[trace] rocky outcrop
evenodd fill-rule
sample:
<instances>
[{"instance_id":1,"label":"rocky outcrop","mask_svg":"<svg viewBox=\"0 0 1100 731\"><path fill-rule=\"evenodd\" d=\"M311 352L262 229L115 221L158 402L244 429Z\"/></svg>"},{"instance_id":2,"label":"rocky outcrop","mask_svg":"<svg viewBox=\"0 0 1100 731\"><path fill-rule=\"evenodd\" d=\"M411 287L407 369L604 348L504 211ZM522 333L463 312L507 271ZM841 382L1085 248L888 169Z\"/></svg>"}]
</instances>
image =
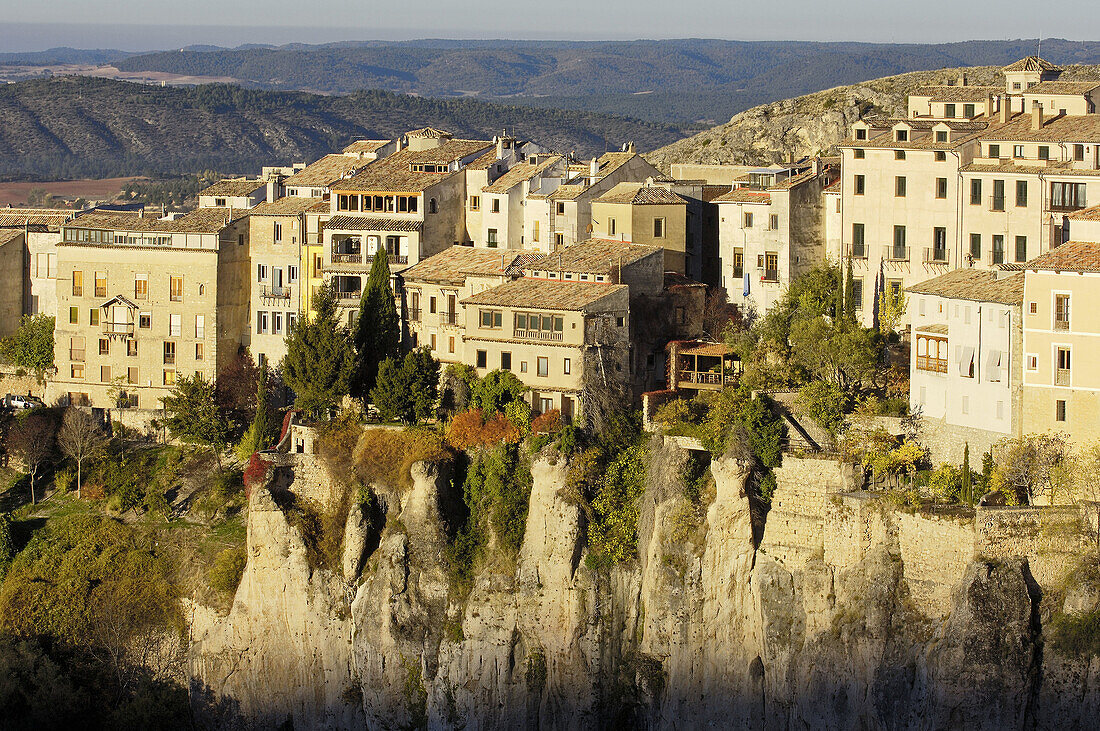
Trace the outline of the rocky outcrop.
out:
<instances>
[{"instance_id":1,"label":"rocky outcrop","mask_svg":"<svg viewBox=\"0 0 1100 731\"><path fill-rule=\"evenodd\" d=\"M1100 707L1100 661L1059 655L1044 647L1040 590L1023 560L971 561L954 581L946 612L927 601L927 572L916 574L902 560L912 527L865 500L823 498L822 519L846 550L802 551L790 562L757 548L744 466L731 459L712 463L715 491L697 538L684 538L681 491L664 476L677 474L683 451L658 441L651 453L651 484L641 503L639 561L609 572L592 571L585 563L585 513L566 492L566 461L545 455L535 462L526 532L518 556L509 560L499 551L478 571L468 597L456 593L443 569L449 513L456 496L448 474L418 464L408 492L390 491L382 536L354 509L345 526L344 577L309 567L303 543L267 490L257 490L250 503L248 568L228 617L196 614L191 670L208 704L199 709L201 718L263 728L290 718L300 728L598 728L603 727L824 729L877 728L1063 728L1087 725ZM793 464L781 485L825 468ZM1096 598L1074 595L1065 601L1090 609Z\"/></svg>"}]
</instances>

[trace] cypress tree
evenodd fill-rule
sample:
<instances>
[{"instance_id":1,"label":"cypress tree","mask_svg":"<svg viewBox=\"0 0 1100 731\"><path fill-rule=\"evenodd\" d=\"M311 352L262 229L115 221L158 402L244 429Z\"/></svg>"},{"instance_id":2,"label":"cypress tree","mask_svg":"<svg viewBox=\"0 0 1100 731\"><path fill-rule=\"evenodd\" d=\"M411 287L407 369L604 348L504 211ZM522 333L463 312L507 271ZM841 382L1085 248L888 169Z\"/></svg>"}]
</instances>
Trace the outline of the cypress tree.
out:
<instances>
[{"instance_id":1,"label":"cypress tree","mask_svg":"<svg viewBox=\"0 0 1100 731\"><path fill-rule=\"evenodd\" d=\"M962 487L961 491L964 499L969 505L973 503L971 480L971 474L969 454L969 447L968 442L964 444L964 450L962 470Z\"/></svg>"},{"instance_id":2,"label":"cypress tree","mask_svg":"<svg viewBox=\"0 0 1100 731\"><path fill-rule=\"evenodd\" d=\"M336 302L331 290L326 287L320 290L315 300L316 317L311 320L304 316L299 316L287 340L287 353L283 361L284 381L295 392L297 408L313 413L337 407L348 392L354 365L354 353L346 330L340 325L336 315Z\"/></svg>"},{"instance_id":3,"label":"cypress tree","mask_svg":"<svg viewBox=\"0 0 1100 731\"><path fill-rule=\"evenodd\" d=\"M851 257L847 257L847 269L846 276L847 284L845 298L845 315L847 320L853 324L856 320L856 314L857 304L855 301L853 285L854 277Z\"/></svg>"},{"instance_id":4,"label":"cypress tree","mask_svg":"<svg viewBox=\"0 0 1100 731\"><path fill-rule=\"evenodd\" d=\"M391 275L386 252L380 252L375 256L361 299L359 314L355 325L354 340L356 359L352 393L366 402L374 386L380 363L387 358L399 355L399 323L393 291L390 282Z\"/></svg>"}]
</instances>

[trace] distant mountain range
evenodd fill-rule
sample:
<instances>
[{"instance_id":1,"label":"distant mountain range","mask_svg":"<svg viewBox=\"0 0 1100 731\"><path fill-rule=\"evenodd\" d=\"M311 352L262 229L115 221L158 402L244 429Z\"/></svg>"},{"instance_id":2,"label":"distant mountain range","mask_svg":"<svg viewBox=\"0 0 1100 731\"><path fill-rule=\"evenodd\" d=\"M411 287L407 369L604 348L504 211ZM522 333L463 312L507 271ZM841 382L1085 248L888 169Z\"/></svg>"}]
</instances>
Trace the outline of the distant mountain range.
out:
<instances>
[{"instance_id":1,"label":"distant mountain range","mask_svg":"<svg viewBox=\"0 0 1100 731\"><path fill-rule=\"evenodd\" d=\"M751 106L910 71L969 66L1002 66L1036 52L1037 40L978 41L944 44L896 44L687 40L597 42L505 41L451 41L373 42L222 49L197 48L129 56L113 62L120 70L226 77L252 88L345 93L363 89L379 89L437 97L468 96L544 107L594 111L680 125L721 123ZM1043 39L1043 56L1061 64L1100 64L1100 43Z\"/></svg>"},{"instance_id":2,"label":"distant mountain range","mask_svg":"<svg viewBox=\"0 0 1100 731\"><path fill-rule=\"evenodd\" d=\"M31 175L46 178L110 177L139 174L179 174L211 169L226 173L257 173L261 166L314 160L359 138L390 139L407 130L428 126L443 128L460 137L488 139L505 128L557 150L590 157L634 140L640 150L654 149L684 136L681 128L587 112L533 109L462 99L431 99L382 91L369 91L340 96L254 90L223 84L188 87L163 87L78 76L67 76L0 85L0 170L7 176Z\"/></svg>"}]
</instances>

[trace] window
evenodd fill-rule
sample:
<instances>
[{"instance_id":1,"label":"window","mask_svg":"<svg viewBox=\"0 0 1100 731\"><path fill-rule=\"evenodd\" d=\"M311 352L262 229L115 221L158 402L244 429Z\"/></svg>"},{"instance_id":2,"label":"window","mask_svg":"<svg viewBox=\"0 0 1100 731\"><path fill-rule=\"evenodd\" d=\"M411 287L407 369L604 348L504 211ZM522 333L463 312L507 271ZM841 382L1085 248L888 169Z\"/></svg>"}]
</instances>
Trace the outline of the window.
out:
<instances>
[{"instance_id":1,"label":"window","mask_svg":"<svg viewBox=\"0 0 1100 731\"><path fill-rule=\"evenodd\" d=\"M1066 386L1070 385L1071 379L1071 349L1064 347L1058 347L1056 351L1056 362L1055 385L1062 386Z\"/></svg>"},{"instance_id":2,"label":"window","mask_svg":"<svg viewBox=\"0 0 1100 731\"><path fill-rule=\"evenodd\" d=\"M1016 262L1025 262L1027 259L1027 236L1015 236L1015 258Z\"/></svg>"},{"instance_id":3,"label":"window","mask_svg":"<svg viewBox=\"0 0 1100 731\"><path fill-rule=\"evenodd\" d=\"M779 282L778 269L778 253L770 252L764 253L764 281Z\"/></svg>"},{"instance_id":4,"label":"window","mask_svg":"<svg viewBox=\"0 0 1100 731\"><path fill-rule=\"evenodd\" d=\"M175 342L169 341L163 341L163 364L175 364Z\"/></svg>"},{"instance_id":5,"label":"window","mask_svg":"<svg viewBox=\"0 0 1100 731\"><path fill-rule=\"evenodd\" d=\"M556 213L559 215L565 215L565 202L558 202L556 205Z\"/></svg>"},{"instance_id":6,"label":"window","mask_svg":"<svg viewBox=\"0 0 1100 731\"><path fill-rule=\"evenodd\" d=\"M145 312L139 314L139 328L143 329L147 329L151 328L151 313L143 313Z\"/></svg>"},{"instance_id":7,"label":"window","mask_svg":"<svg viewBox=\"0 0 1100 731\"><path fill-rule=\"evenodd\" d=\"M938 143L948 143L948 132L944 130L937 130L935 133L935 141Z\"/></svg>"},{"instance_id":8,"label":"window","mask_svg":"<svg viewBox=\"0 0 1100 731\"><path fill-rule=\"evenodd\" d=\"M181 337L181 314L170 314L169 331L169 337Z\"/></svg>"},{"instance_id":9,"label":"window","mask_svg":"<svg viewBox=\"0 0 1100 731\"><path fill-rule=\"evenodd\" d=\"M502 326L502 312L498 310L480 310L480 324L482 328L491 329L500 329Z\"/></svg>"},{"instance_id":10,"label":"window","mask_svg":"<svg viewBox=\"0 0 1100 731\"><path fill-rule=\"evenodd\" d=\"M895 260L905 260L909 257L907 256L906 237L906 227L902 225L895 225L893 231L893 245L891 253L891 258Z\"/></svg>"},{"instance_id":11,"label":"window","mask_svg":"<svg viewBox=\"0 0 1100 731\"><path fill-rule=\"evenodd\" d=\"M126 382L130 384L136 384L139 379L139 371L137 367L128 367L127 369Z\"/></svg>"},{"instance_id":12,"label":"window","mask_svg":"<svg viewBox=\"0 0 1100 731\"><path fill-rule=\"evenodd\" d=\"M111 366L107 365L101 365L100 380L103 383L110 383L112 379L111 374Z\"/></svg>"},{"instance_id":13,"label":"window","mask_svg":"<svg viewBox=\"0 0 1100 731\"><path fill-rule=\"evenodd\" d=\"M1005 250L1004 235L994 234L992 237L991 247L992 251L992 263L995 265L1004 263L1005 259Z\"/></svg>"},{"instance_id":14,"label":"window","mask_svg":"<svg viewBox=\"0 0 1100 731\"><path fill-rule=\"evenodd\" d=\"M934 161L939 162L946 161L946 152L942 151L934 151Z\"/></svg>"},{"instance_id":15,"label":"window","mask_svg":"<svg viewBox=\"0 0 1100 731\"><path fill-rule=\"evenodd\" d=\"M981 256L981 234L973 233L970 236L970 249L969 254L973 260L980 260Z\"/></svg>"},{"instance_id":16,"label":"window","mask_svg":"<svg viewBox=\"0 0 1100 731\"><path fill-rule=\"evenodd\" d=\"M1005 180L993 180L993 192L991 204L991 209L994 211L1005 211Z\"/></svg>"},{"instance_id":17,"label":"window","mask_svg":"<svg viewBox=\"0 0 1100 731\"><path fill-rule=\"evenodd\" d=\"M947 118L952 118L956 117L956 105L952 103L946 103L944 109L944 116Z\"/></svg>"},{"instance_id":18,"label":"window","mask_svg":"<svg viewBox=\"0 0 1100 731\"><path fill-rule=\"evenodd\" d=\"M933 239L932 256L931 260L935 262L947 262L946 227L934 227L933 232Z\"/></svg>"},{"instance_id":19,"label":"window","mask_svg":"<svg viewBox=\"0 0 1100 731\"><path fill-rule=\"evenodd\" d=\"M854 159L865 159L865 150L861 148L855 148L853 152Z\"/></svg>"},{"instance_id":20,"label":"window","mask_svg":"<svg viewBox=\"0 0 1100 731\"><path fill-rule=\"evenodd\" d=\"M148 274L135 274L135 299L146 299L148 295Z\"/></svg>"},{"instance_id":21,"label":"window","mask_svg":"<svg viewBox=\"0 0 1100 731\"><path fill-rule=\"evenodd\" d=\"M257 282L265 282L268 278L268 266L264 264L257 264Z\"/></svg>"},{"instance_id":22,"label":"window","mask_svg":"<svg viewBox=\"0 0 1100 731\"><path fill-rule=\"evenodd\" d=\"M1013 150L1013 158L1020 159L1024 157L1024 145L1014 145Z\"/></svg>"},{"instance_id":23,"label":"window","mask_svg":"<svg viewBox=\"0 0 1100 731\"><path fill-rule=\"evenodd\" d=\"M743 228L753 228L753 212L745 212L743 215Z\"/></svg>"},{"instance_id":24,"label":"window","mask_svg":"<svg viewBox=\"0 0 1100 731\"><path fill-rule=\"evenodd\" d=\"M168 386L174 386L176 383L176 373L174 369L164 369L163 374L163 385Z\"/></svg>"},{"instance_id":25,"label":"window","mask_svg":"<svg viewBox=\"0 0 1100 731\"><path fill-rule=\"evenodd\" d=\"M1083 161L1085 149L1083 144L1073 144L1073 159L1076 161Z\"/></svg>"},{"instance_id":26,"label":"window","mask_svg":"<svg viewBox=\"0 0 1100 731\"><path fill-rule=\"evenodd\" d=\"M99 355L109 355L109 340L106 338L99 338Z\"/></svg>"},{"instance_id":27,"label":"window","mask_svg":"<svg viewBox=\"0 0 1100 731\"><path fill-rule=\"evenodd\" d=\"M895 176L895 197L906 197L906 178L903 176Z\"/></svg>"},{"instance_id":28,"label":"window","mask_svg":"<svg viewBox=\"0 0 1100 731\"><path fill-rule=\"evenodd\" d=\"M537 357L537 376L542 377L548 377L549 373L548 362L548 357Z\"/></svg>"},{"instance_id":29,"label":"window","mask_svg":"<svg viewBox=\"0 0 1100 731\"><path fill-rule=\"evenodd\" d=\"M976 106L972 103L967 103L969 104L964 104L963 111L963 116L967 118L973 118L975 115Z\"/></svg>"},{"instance_id":30,"label":"window","mask_svg":"<svg viewBox=\"0 0 1100 731\"><path fill-rule=\"evenodd\" d=\"M432 351L436 350L437 341L436 340L436 334L432 333L430 336L430 344L429 346Z\"/></svg>"},{"instance_id":31,"label":"window","mask_svg":"<svg viewBox=\"0 0 1100 731\"><path fill-rule=\"evenodd\" d=\"M867 139L867 130L860 128L855 130L855 138L861 140Z\"/></svg>"},{"instance_id":32,"label":"window","mask_svg":"<svg viewBox=\"0 0 1100 731\"><path fill-rule=\"evenodd\" d=\"M527 373L528 371L528 365L527 361L521 361L520 366L520 373Z\"/></svg>"},{"instance_id":33,"label":"window","mask_svg":"<svg viewBox=\"0 0 1100 731\"><path fill-rule=\"evenodd\" d=\"M85 367L84 363L72 363L70 369L70 374L72 379L84 379L85 375Z\"/></svg>"},{"instance_id":34,"label":"window","mask_svg":"<svg viewBox=\"0 0 1100 731\"><path fill-rule=\"evenodd\" d=\"M483 350L476 350L476 367L482 369L487 368L487 351Z\"/></svg>"},{"instance_id":35,"label":"window","mask_svg":"<svg viewBox=\"0 0 1100 731\"><path fill-rule=\"evenodd\" d=\"M455 336L449 336L448 341L449 339L448 348L448 352L453 354L455 351Z\"/></svg>"},{"instance_id":36,"label":"window","mask_svg":"<svg viewBox=\"0 0 1100 731\"><path fill-rule=\"evenodd\" d=\"M299 265L289 265L287 268L287 278L288 282L292 283L296 283L299 278Z\"/></svg>"},{"instance_id":37,"label":"window","mask_svg":"<svg viewBox=\"0 0 1100 731\"><path fill-rule=\"evenodd\" d=\"M736 248L733 253L733 278L740 278L744 276L744 251L740 248Z\"/></svg>"},{"instance_id":38,"label":"window","mask_svg":"<svg viewBox=\"0 0 1100 731\"><path fill-rule=\"evenodd\" d=\"M282 312L272 312L272 333L276 335L281 335L283 332L283 328L284 316Z\"/></svg>"},{"instance_id":39,"label":"window","mask_svg":"<svg viewBox=\"0 0 1100 731\"><path fill-rule=\"evenodd\" d=\"M510 371L512 366L512 356L511 352L502 352L500 356L500 369L504 371Z\"/></svg>"},{"instance_id":40,"label":"window","mask_svg":"<svg viewBox=\"0 0 1100 731\"><path fill-rule=\"evenodd\" d=\"M1049 160L1050 158L1050 151L1048 146L1038 146L1038 159Z\"/></svg>"},{"instance_id":41,"label":"window","mask_svg":"<svg viewBox=\"0 0 1100 731\"><path fill-rule=\"evenodd\" d=\"M865 195L865 175L854 175L854 195Z\"/></svg>"},{"instance_id":42,"label":"window","mask_svg":"<svg viewBox=\"0 0 1100 731\"><path fill-rule=\"evenodd\" d=\"M282 222L273 222L273 239L275 243L281 242L282 238ZM358 202L358 198L359 197L355 196L356 202ZM356 209L359 207L356 205Z\"/></svg>"},{"instance_id":43,"label":"window","mask_svg":"<svg viewBox=\"0 0 1100 731\"><path fill-rule=\"evenodd\" d=\"M493 198L491 201L491 213L500 213L500 200L497 198Z\"/></svg>"},{"instance_id":44,"label":"window","mask_svg":"<svg viewBox=\"0 0 1100 731\"><path fill-rule=\"evenodd\" d=\"M1033 354L1026 355L1027 369L1031 371L1037 370L1038 366L1038 357Z\"/></svg>"},{"instance_id":45,"label":"window","mask_svg":"<svg viewBox=\"0 0 1100 731\"><path fill-rule=\"evenodd\" d=\"M571 374L571 358L565 358L563 364L563 372L566 376Z\"/></svg>"},{"instance_id":46,"label":"window","mask_svg":"<svg viewBox=\"0 0 1100 731\"><path fill-rule=\"evenodd\" d=\"M1070 296L1065 294L1056 294L1054 298L1054 321L1053 326L1055 330L1070 330Z\"/></svg>"},{"instance_id":47,"label":"window","mask_svg":"<svg viewBox=\"0 0 1100 731\"><path fill-rule=\"evenodd\" d=\"M83 271L73 271L72 276L72 296L83 296Z\"/></svg>"},{"instance_id":48,"label":"window","mask_svg":"<svg viewBox=\"0 0 1100 731\"><path fill-rule=\"evenodd\" d=\"M916 363L916 369L940 373L947 373L948 367L948 343L945 338L931 337L917 334L916 343L917 350Z\"/></svg>"},{"instance_id":49,"label":"window","mask_svg":"<svg viewBox=\"0 0 1100 731\"><path fill-rule=\"evenodd\" d=\"M474 211L478 211L480 208L480 196L470 196L469 201L469 210Z\"/></svg>"},{"instance_id":50,"label":"window","mask_svg":"<svg viewBox=\"0 0 1100 731\"><path fill-rule=\"evenodd\" d=\"M293 330L294 326L297 319L297 313L291 312L286 314L286 331L289 335Z\"/></svg>"},{"instance_id":51,"label":"window","mask_svg":"<svg viewBox=\"0 0 1100 731\"><path fill-rule=\"evenodd\" d=\"M537 243L540 239L540 220L534 220L532 226L532 241Z\"/></svg>"},{"instance_id":52,"label":"window","mask_svg":"<svg viewBox=\"0 0 1100 731\"><path fill-rule=\"evenodd\" d=\"M322 276L323 268L323 257L321 254L317 254L314 256L313 267L313 272L312 276L315 278L318 278Z\"/></svg>"},{"instance_id":53,"label":"window","mask_svg":"<svg viewBox=\"0 0 1100 731\"><path fill-rule=\"evenodd\" d=\"M970 187L970 205L981 205L982 200L982 181L979 179L972 179Z\"/></svg>"},{"instance_id":54,"label":"window","mask_svg":"<svg viewBox=\"0 0 1100 731\"><path fill-rule=\"evenodd\" d=\"M895 131L895 137L896 141L908 141L908 130L904 129L899 129Z\"/></svg>"},{"instance_id":55,"label":"window","mask_svg":"<svg viewBox=\"0 0 1100 731\"><path fill-rule=\"evenodd\" d=\"M865 223L853 223L852 228L852 249L851 256L858 258L863 258L866 256L865 243Z\"/></svg>"},{"instance_id":56,"label":"window","mask_svg":"<svg viewBox=\"0 0 1100 731\"><path fill-rule=\"evenodd\" d=\"M936 178L936 199L947 199L947 194L948 184L947 178Z\"/></svg>"},{"instance_id":57,"label":"window","mask_svg":"<svg viewBox=\"0 0 1100 731\"><path fill-rule=\"evenodd\" d=\"M127 341L127 357L136 357L138 353L138 341L131 339Z\"/></svg>"},{"instance_id":58,"label":"window","mask_svg":"<svg viewBox=\"0 0 1100 731\"><path fill-rule=\"evenodd\" d=\"M1028 204L1028 188L1026 180L1017 180L1015 188L1016 190L1016 207L1026 207Z\"/></svg>"},{"instance_id":59,"label":"window","mask_svg":"<svg viewBox=\"0 0 1100 731\"><path fill-rule=\"evenodd\" d=\"M665 218L661 217L654 218L653 234L655 238L664 238L665 234Z\"/></svg>"},{"instance_id":60,"label":"window","mask_svg":"<svg viewBox=\"0 0 1100 731\"><path fill-rule=\"evenodd\" d=\"M1085 207L1085 183L1051 182L1051 210L1075 210Z\"/></svg>"},{"instance_id":61,"label":"window","mask_svg":"<svg viewBox=\"0 0 1100 731\"><path fill-rule=\"evenodd\" d=\"M895 150L894 154L895 156L895 160L906 160L906 152L903 150Z\"/></svg>"},{"instance_id":62,"label":"window","mask_svg":"<svg viewBox=\"0 0 1100 731\"><path fill-rule=\"evenodd\" d=\"M269 329L269 313L265 311L257 311L257 334L266 334Z\"/></svg>"},{"instance_id":63,"label":"window","mask_svg":"<svg viewBox=\"0 0 1100 731\"><path fill-rule=\"evenodd\" d=\"M69 320L70 324L79 324L79 308L74 306L69 308Z\"/></svg>"},{"instance_id":64,"label":"window","mask_svg":"<svg viewBox=\"0 0 1100 731\"><path fill-rule=\"evenodd\" d=\"M1055 420L1061 422L1066 422L1066 400L1056 400Z\"/></svg>"},{"instance_id":65,"label":"window","mask_svg":"<svg viewBox=\"0 0 1100 731\"><path fill-rule=\"evenodd\" d=\"M84 362L85 358L85 338L82 336L75 336L70 338L70 361Z\"/></svg>"},{"instance_id":66,"label":"window","mask_svg":"<svg viewBox=\"0 0 1100 731\"><path fill-rule=\"evenodd\" d=\"M436 199L432 198L429 201L428 209L428 213L433 214L437 213L437 206Z\"/></svg>"},{"instance_id":67,"label":"window","mask_svg":"<svg viewBox=\"0 0 1100 731\"><path fill-rule=\"evenodd\" d=\"M1000 144L988 144L987 156L990 158L1000 158Z\"/></svg>"},{"instance_id":68,"label":"window","mask_svg":"<svg viewBox=\"0 0 1100 731\"><path fill-rule=\"evenodd\" d=\"M429 312L433 314L437 312L437 301L436 297L432 296L429 299Z\"/></svg>"},{"instance_id":69,"label":"window","mask_svg":"<svg viewBox=\"0 0 1100 731\"><path fill-rule=\"evenodd\" d=\"M95 297L107 297L107 276L105 272L95 272L94 276L95 290Z\"/></svg>"},{"instance_id":70,"label":"window","mask_svg":"<svg viewBox=\"0 0 1100 731\"><path fill-rule=\"evenodd\" d=\"M487 246L491 248L496 248L498 245L498 229L494 228L489 228L487 231Z\"/></svg>"},{"instance_id":71,"label":"window","mask_svg":"<svg viewBox=\"0 0 1100 731\"><path fill-rule=\"evenodd\" d=\"M170 276L170 301L183 301L183 276Z\"/></svg>"},{"instance_id":72,"label":"window","mask_svg":"<svg viewBox=\"0 0 1100 731\"><path fill-rule=\"evenodd\" d=\"M564 233L554 233L554 240L555 248L561 248L564 244Z\"/></svg>"}]
</instances>

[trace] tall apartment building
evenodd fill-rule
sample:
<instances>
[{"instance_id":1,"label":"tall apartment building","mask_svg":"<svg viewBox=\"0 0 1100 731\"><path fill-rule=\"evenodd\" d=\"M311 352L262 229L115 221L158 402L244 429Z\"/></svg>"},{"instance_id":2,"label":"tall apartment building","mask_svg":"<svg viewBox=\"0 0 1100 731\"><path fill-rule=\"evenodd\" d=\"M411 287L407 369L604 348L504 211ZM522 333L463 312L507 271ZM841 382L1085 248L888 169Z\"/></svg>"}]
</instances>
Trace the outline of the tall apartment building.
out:
<instances>
[{"instance_id":1,"label":"tall apartment building","mask_svg":"<svg viewBox=\"0 0 1100 731\"><path fill-rule=\"evenodd\" d=\"M884 290L895 292L954 268L987 268L1027 261L1068 240L1068 213L1100 202L1100 119L1095 104L1100 83L1058 80L1062 71L1040 58L1030 57L1004 68L1005 84L997 87L956 85L927 87L910 94L908 118L862 120L853 126L853 136L842 145L843 163L840 215L827 217L826 238L840 247L829 252L836 260L852 260L859 303L865 323L873 323L877 299Z\"/></svg>"},{"instance_id":2,"label":"tall apartment building","mask_svg":"<svg viewBox=\"0 0 1100 731\"><path fill-rule=\"evenodd\" d=\"M13 290L5 290L5 297L11 304L0 311L0 336L18 327L21 316L43 314L53 316L57 311L56 287L57 253L61 225L79 213L66 209L0 208L0 236L4 236L8 242L0 255L5 273L10 276L18 274L18 285L11 279ZM23 235L18 244L14 243L11 231L17 231Z\"/></svg>"},{"instance_id":3,"label":"tall apartment building","mask_svg":"<svg viewBox=\"0 0 1100 731\"><path fill-rule=\"evenodd\" d=\"M211 381L248 341L249 299L249 255L247 219L230 219L230 210L208 207L170 221L125 214L90 213L64 224L58 251L57 278L58 316L55 331L55 377L48 383L47 398L112 408L122 401L135 408L157 410L180 376L201 373Z\"/></svg>"},{"instance_id":4,"label":"tall apartment building","mask_svg":"<svg viewBox=\"0 0 1100 731\"><path fill-rule=\"evenodd\" d=\"M539 248L549 235L542 220L531 216L527 200L531 195L541 200L565 180L567 161L563 156L539 151L516 160L504 173L492 176L490 167L468 170L466 213L468 236L474 247L519 249L524 247Z\"/></svg>"},{"instance_id":5,"label":"tall apartment building","mask_svg":"<svg viewBox=\"0 0 1100 731\"><path fill-rule=\"evenodd\" d=\"M793 279L825 258L824 221L822 191L832 181L833 167L814 159L803 163L754 169L736 179L729 191L712 199L718 208L719 255L721 264L721 284L726 290L730 301L742 308L751 308L762 315L781 297Z\"/></svg>"},{"instance_id":6,"label":"tall apartment building","mask_svg":"<svg viewBox=\"0 0 1100 731\"><path fill-rule=\"evenodd\" d=\"M651 180L646 182L622 182L592 201L592 238L610 239L663 248L665 265L668 270L683 274L687 273L688 201L667 188L656 185Z\"/></svg>"}]
</instances>

